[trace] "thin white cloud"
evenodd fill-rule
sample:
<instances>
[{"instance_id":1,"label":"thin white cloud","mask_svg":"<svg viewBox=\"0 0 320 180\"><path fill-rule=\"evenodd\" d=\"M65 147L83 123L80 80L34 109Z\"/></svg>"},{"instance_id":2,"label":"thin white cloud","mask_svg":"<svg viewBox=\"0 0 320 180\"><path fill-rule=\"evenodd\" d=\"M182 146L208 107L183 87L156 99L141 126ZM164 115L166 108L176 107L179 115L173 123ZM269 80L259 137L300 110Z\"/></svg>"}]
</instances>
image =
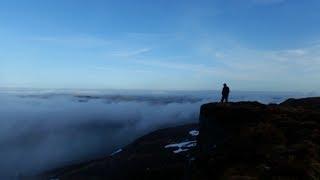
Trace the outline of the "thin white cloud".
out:
<instances>
[{"instance_id":1,"label":"thin white cloud","mask_svg":"<svg viewBox=\"0 0 320 180\"><path fill-rule=\"evenodd\" d=\"M267 4L276 4L283 3L287 0L252 0L253 3L265 5L264 4L266 5Z\"/></svg>"},{"instance_id":2,"label":"thin white cloud","mask_svg":"<svg viewBox=\"0 0 320 180\"><path fill-rule=\"evenodd\" d=\"M211 75L220 73L220 71L219 69L215 67L211 67L207 65L201 64L184 63L178 62L171 62L167 60L152 60L148 59L150 60L136 60L135 62L142 65L149 66L164 68L169 69L179 70L193 72L205 74L211 74Z\"/></svg>"},{"instance_id":3,"label":"thin white cloud","mask_svg":"<svg viewBox=\"0 0 320 180\"><path fill-rule=\"evenodd\" d=\"M204 43L209 41L201 41L194 46L198 47L198 54L205 54L206 62L208 62L208 58L215 66L216 70L219 74L218 78L226 79L235 82L240 82L244 79L247 83L252 82L262 84L267 84L271 87L279 86L279 89L292 88L291 90L303 89L302 86L307 87L312 85L316 80L320 78L320 43L314 43L294 49L270 50L265 50L249 48L238 42L232 44L228 44L228 46L219 46L220 42L218 44L213 41L209 43ZM217 52L223 52L226 56L222 59L217 57ZM299 82L300 85L296 86L291 85ZM320 88L319 84L314 86ZM213 76L211 77L216 78L217 76Z\"/></svg>"},{"instance_id":4,"label":"thin white cloud","mask_svg":"<svg viewBox=\"0 0 320 180\"><path fill-rule=\"evenodd\" d=\"M318 45L314 45L314 46L302 48L300 49L292 49L277 51L271 51L267 53L275 60L291 63L306 64L304 65L312 66L320 63L320 46Z\"/></svg>"},{"instance_id":5,"label":"thin white cloud","mask_svg":"<svg viewBox=\"0 0 320 180\"><path fill-rule=\"evenodd\" d=\"M112 67L100 66L94 66L90 68L95 71L110 72L119 72L120 69L116 67ZM152 73L152 71L151 70L143 69L127 69L124 71L128 72L143 73Z\"/></svg>"},{"instance_id":6,"label":"thin white cloud","mask_svg":"<svg viewBox=\"0 0 320 180\"><path fill-rule=\"evenodd\" d=\"M105 39L91 36L43 36L41 37L35 37L29 38L29 40L39 42L50 44L57 44L71 46L86 46L84 47L93 46L97 46L110 45L111 43L112 42Z\"/></svg>"},{"instance_id":7,"label":"thin white cloud","mask_svg":"<svg viewBox=\"0 0 320 180\"><path fill-rule=\"evenodd\" d=\"M225 54L221 52L215 52L214 55L216 58L221 59L225 58Z\"/></svg>"},{"instance_id":8,"label":"thin white cloud","mask_svg":"<svg viewBox=\"0 0 320 180\"><path fill-rule=\"evenodd\" d=\"M173 38L177 36L177 33L145 33L133 32L129 32L128 34L127 32L125 37L131 39L147 39L147 40L151 39L168 38Z\"/></svg>"},{"instance_id":9,"label":"thin white cloud","mask_svg":"<svg viewBox=\"0 0 320 180\"><path fill-rule=\"evenodd\" d=\"M149 48L140 48L142 49L138 49L131 51L120 51L113 53L113 56L122 57L132 57L147 53L151 51L153 49Z\"/></svg>"},{"instance_id":10,"label":"thin white cloud","mask_svg":"<svg viewBox=\"0 0 320 180\"><path fill-rule=\"evenodd\" d=\"M300 62L303 58L305 61L307 57L306 56L310 55L307 49L287 49L289 50L272 51L268 52L269 56L275 60L284 61L282 62L288 61L292 61L290 62L297 60L297 59L301 59Z\"/></svg>"},{"instance_id":11,"label":"thin white cloud","mask_svg":"<svg viewBox=\"0 0 320 180\"><path fill-rule=\"evenodd\" d=\"M91 67L91 69L99 71L113 71L114 69L115 68L107 67L103 66L105 67L95 66L93 67Z\"/></svg>"}]
</instances>

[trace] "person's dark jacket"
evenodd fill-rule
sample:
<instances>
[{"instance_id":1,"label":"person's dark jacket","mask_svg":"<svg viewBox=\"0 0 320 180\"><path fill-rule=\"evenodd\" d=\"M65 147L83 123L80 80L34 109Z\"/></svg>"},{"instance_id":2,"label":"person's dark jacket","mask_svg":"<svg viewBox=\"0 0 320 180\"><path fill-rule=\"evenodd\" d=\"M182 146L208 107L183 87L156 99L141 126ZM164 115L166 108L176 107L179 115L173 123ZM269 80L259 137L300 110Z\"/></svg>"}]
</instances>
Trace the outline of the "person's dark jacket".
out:
<instances>
[{"instance_id":1,"label":"person's dark jacket","mask_svg":"<svg viewBox=\"0 0 320 180\"><path fill-rule=\"evenodd\" d=\"M226 87L223 87L222 95L224 96L228 96L230 91L229 87L225 86Z\"/></svg>"}]
</instances>

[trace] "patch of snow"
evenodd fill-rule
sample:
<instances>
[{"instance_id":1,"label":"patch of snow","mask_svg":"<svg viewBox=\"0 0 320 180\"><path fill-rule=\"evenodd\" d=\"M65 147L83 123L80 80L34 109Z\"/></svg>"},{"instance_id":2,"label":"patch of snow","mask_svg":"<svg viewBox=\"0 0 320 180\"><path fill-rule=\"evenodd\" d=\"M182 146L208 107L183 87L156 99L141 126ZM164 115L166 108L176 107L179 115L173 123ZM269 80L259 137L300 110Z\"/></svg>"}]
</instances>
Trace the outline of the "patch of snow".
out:
<instances>
[{"instance_id":1,"label":"patch of snow","mask_svg":"<svg viewBox=\"0 0 320 180\"><path fill-rule=\"evenodd\" d=\"M197 143L196 141L188 141L184 142L178 143L166 145L165 148L177 148L179 149L172 151L176 154L182 152L187 151L190 149L188 148L194 147L198 144Z\"/></svg>"},{"instance_id":2,"label":"patch of snow","mask_svg":"<svg viewBox=\"0 0 320 180\"><path fill-rule=\"evenodd\" d=\"M190 149L183 149L179 148L178 150L172 151L176 154L182 152L188 151Z\"/></svg>"},{"instance_id":3,"label":"patch of snow","mask_svg":"<svg viewBox=\"0 0 320 180\"><path fill-rule=\"evenodd\" d=\"M269 170L272 168L266 165L263 166L265 170L269 171Z\"/></svg>"},{"instance_id":4,"label":"patch of snow","mask_svg":"<svg viewBox=\"0 0 320 180\"><path fill-rule=\"evenodd\" d=\"M196 143L196 141L188 141L184 142L178 143L166 145L165 148L176 147L180 148L192 143Z\"/></svg>"},{"instance_id":5,"label":"patch of snow","mask_svg":"<svg viewBox=\"0 0 320 180\"><path fill-rule=\"evenodd\" d=\"M193 130L188 133L192 136L198 136L199 135L199 131L197 130Z\"/></svg>"},{"instance_id":6,"label":"patch of snow","mask_svg":"<svg viewBox=\"0 0 320 180\"><path fill-rule=\"evenodd\" d=\"M197 145L197 143L195 142L193 143L189 143L191 144L186 145L186 147L191 148L192 147L196 147Z\"/></svg>"},{"instance_id":7,"label":"patch of snow","mask_svg":"<svg viewBox=\"0 0 320 180\"><path fill-rule=\"evenodd\" d=\"M110 154L110 156L113 156L123 151L121 150L123 149L118 149L118 150Z\"/></svg>"}]
</instances>

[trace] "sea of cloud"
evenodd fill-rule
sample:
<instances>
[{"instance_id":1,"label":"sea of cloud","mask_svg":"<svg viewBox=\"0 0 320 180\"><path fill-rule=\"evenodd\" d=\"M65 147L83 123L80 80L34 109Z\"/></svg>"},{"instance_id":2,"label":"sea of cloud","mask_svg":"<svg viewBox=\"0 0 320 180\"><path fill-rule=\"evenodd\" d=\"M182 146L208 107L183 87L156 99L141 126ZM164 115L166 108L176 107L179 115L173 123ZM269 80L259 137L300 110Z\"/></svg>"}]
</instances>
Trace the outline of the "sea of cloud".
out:
<instances>
[{"instance_id":1,"label":"sea of cloud","mask_svg":"<svg viewBox=\"0 0 320 180\"><path fill-rule=\"evenodd\" d=\"M214 91L199 91L195 92L179 91L112 91L38 90L23 90L0 90L0 97L0 176L14 177L16 176L35 173L65 165L105 156L109 154L116 149L128 144L140 136L157 129L189 123L197 122L198 118L200 105L207 102L218 101L221 93ZM310 96L310 94L292 93L258 92L232 92L231 101L250 100L257 100L264 103L278 103L290 97L299 97Z\"/></svg>"}]
</instances>

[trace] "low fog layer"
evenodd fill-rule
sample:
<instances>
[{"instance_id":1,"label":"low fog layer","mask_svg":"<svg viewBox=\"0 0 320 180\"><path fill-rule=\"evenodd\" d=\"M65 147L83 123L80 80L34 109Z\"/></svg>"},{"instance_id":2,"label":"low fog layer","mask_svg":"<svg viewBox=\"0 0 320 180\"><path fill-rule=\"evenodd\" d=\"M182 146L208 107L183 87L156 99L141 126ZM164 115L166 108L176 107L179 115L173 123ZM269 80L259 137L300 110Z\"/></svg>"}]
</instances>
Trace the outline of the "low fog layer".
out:
<instances>
[{"instance_id":1,"label":"low fog layer","mask_svg":"<svg viewBox=\"0 0 320 180\"><path fill-rule=\"evenodd\" d=\"M200 105L207 102L219 100L219 92L117 92L87 92L73 93L69 92L27 91L12 91L8 92L2 91L0 97L2 104L0 108L1 119L0 123L0 175L12 177L23 174L37 173L44 170L108 155L118 148L124 146L140 136L156 129L188 123L197 122L198 118ZM231 100L235 101L242 100L258 100L265 103L273 102L278 103L289 97L300 97L305 95L293 93L270 93L248 92L233 92Z\"/></svg>"}]
</instances>

